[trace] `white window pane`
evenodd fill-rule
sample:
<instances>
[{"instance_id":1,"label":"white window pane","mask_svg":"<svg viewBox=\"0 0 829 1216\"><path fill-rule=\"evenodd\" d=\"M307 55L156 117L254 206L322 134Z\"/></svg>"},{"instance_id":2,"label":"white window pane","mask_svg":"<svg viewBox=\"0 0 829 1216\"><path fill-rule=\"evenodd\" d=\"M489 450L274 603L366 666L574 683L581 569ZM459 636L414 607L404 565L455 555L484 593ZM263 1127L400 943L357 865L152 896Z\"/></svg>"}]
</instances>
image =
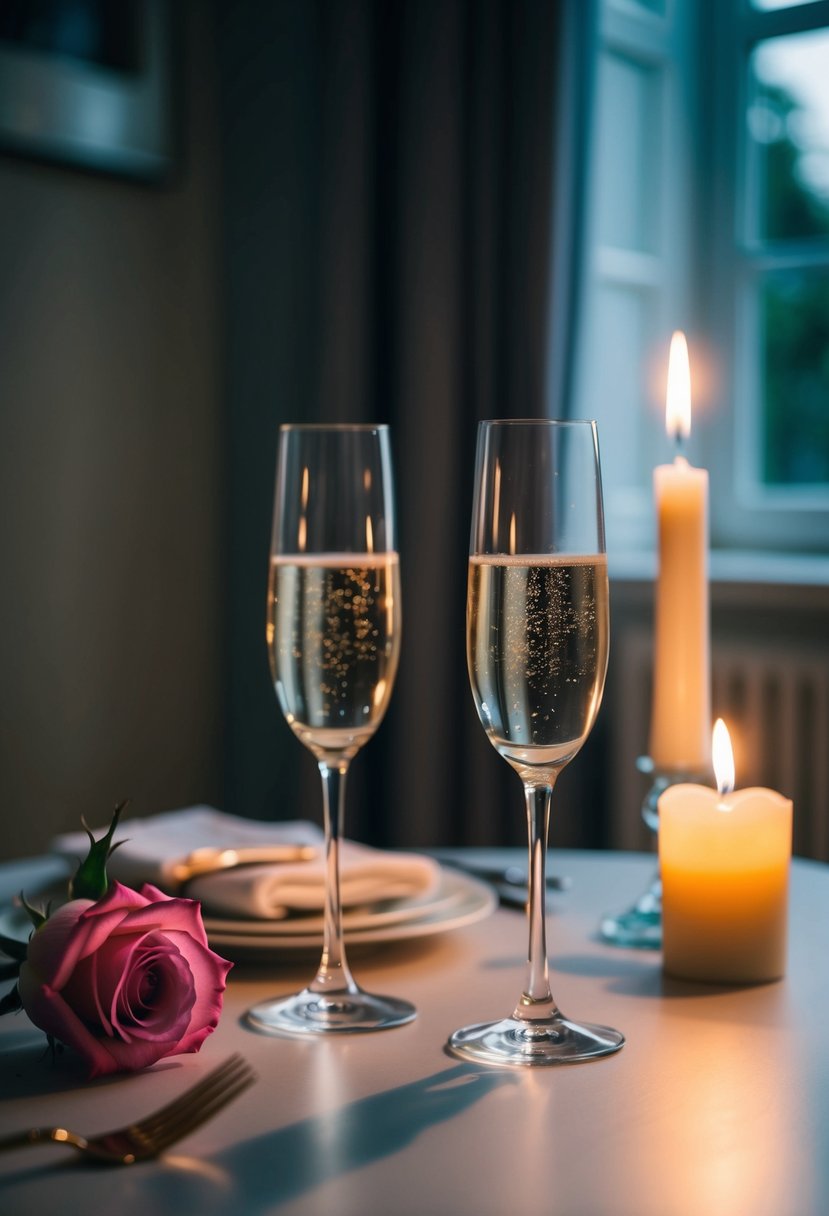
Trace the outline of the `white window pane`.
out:
<instances>
[{"instance_id":1,"label":"white window pane","mask_svg":"<svg viewBox=\"0 0 829 1216\"><path fill-rule=\"evenodd\" d=\"M624 9L629 9L632 2L638 8L645 10L648 12L665 15L666 0L628 0L618 7Z\"/></svg>"},{"instance_id":2,"label":"white window pane","mask_svg":"<svg viewBox=\"0 0 829 1216\"><path fill-rule=\"evenodd\" d=\"M796 7L815 2L813 0L751 0L752 7L761 10L772 10Z\"/></svg>"},{"instance_id":3,"label":"white window pane","mask_svg":"<svg viewBox=\"0 0 829 1216\"><path fill-rule=\"evenodd\" d=\"M817 271L798 271L767 276L760 293L762 347L762 419L759 479L768 486L786 487L829 486L829 273Z\"/></svg>"},{"instance_id":4,"label":"white window pane","mask_svg":"<svg viewBox=\"0 0 829 1216\"><path fill-rule=\"evenodd\" d=\"M751 99L747 116L754 171L750 179L749 205L753 213L752 232L761 239L799 239L829 234L829 32L822 30L765 40L757 46L750 59Z\"/></svg>"},{"instance_id":5,"label":"white window pane","mask_svg":"<svg viewBox=\"0 0 829 1216\"><path fill-rule=\"evenodd\" d=\"M598 95L598 145L596 190L597 206L597 238L600 245L653 253L658 246L660 132L661 128L661 93L658 70L613 52L600 55Z\"/></svg>"},{"instance_id":6,"label":"white window pane","mask_svg":"<svg viewBox=\"0 0 829 1216\"><path fill-rule=\"evenodd\" d=\"M598 420L607 510L608 544L615 548L627 548L642 528L650 528L650 491L652 468L658 459L662 432L661 408L650 400L646 372L652 360L655 307L653 292L611 284L597 284L591 294L590 309L591 322L583 367L581 401L585 414Z\"/></svg>"}]
</instances>

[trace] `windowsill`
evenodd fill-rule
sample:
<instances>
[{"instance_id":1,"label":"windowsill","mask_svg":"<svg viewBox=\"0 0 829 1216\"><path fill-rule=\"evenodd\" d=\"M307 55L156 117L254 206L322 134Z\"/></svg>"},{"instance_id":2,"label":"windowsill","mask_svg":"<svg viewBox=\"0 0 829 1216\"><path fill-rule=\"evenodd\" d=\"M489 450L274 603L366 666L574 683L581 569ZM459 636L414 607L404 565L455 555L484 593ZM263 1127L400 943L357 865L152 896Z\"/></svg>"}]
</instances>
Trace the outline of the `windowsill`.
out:
<instances>
[{"instance_id":1,"label":"windowsill","mask_svg":"<svg viewBox=\"0 0 829 1216\"><path fill-rule=\"evenodd\" d=\"M759 551L719 550L713 549L709 559L709 577L712 584L735 584L767 586L829 587L829 555L769 553ZM632 583L653 582L656 572L656 553L652 550L631 551L609 554L609 572L612 580Z\"/></svg>"}]
</instances>

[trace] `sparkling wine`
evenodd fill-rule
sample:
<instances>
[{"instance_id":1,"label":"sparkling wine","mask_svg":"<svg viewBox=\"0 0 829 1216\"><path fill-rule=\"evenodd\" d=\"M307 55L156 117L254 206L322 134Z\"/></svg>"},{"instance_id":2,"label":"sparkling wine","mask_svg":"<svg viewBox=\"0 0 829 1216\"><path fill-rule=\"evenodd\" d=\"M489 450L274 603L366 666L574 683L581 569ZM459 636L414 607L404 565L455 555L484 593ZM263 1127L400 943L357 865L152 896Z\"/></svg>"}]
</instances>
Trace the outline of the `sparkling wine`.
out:
<instances>
[{"instance_id":1,"label":"sparkling wine","mask_svg":"<svg viewBox=\"0 0 829 1216\"><path fill-rule=\"evenodd\" d=\"M291 729L319 757L332 750L351 756L373 735L387 708L398 663L400 644L400 573L397 553L370 553L272 557L269 585L267 631L271 669L279 701Z\"/></svg>"},{"instance_id":2,"label":"sparkling wine","mask_svg":"<svg viewBox=\"0 0 829 1216\"><path fill-rule=\"evenodd\" d=\"M470 559L468 588L467 641L469 672L479 717L494 747L517 768L560 767L572 760L591 729L600 705L607 665L609 640L609 597L606 555L582 556L475 556Z\"/></svg>"}]
</instances>

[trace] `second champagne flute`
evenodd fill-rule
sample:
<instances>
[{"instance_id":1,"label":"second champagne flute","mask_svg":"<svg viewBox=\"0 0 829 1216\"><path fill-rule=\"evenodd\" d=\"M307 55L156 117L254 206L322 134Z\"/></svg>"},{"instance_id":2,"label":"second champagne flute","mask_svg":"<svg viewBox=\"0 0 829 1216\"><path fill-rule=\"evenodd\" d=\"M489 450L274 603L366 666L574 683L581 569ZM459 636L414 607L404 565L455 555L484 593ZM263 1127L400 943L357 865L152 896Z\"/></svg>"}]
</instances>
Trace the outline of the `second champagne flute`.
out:
<instances>
[{"instance_id":1,"label":"second champagne flute","mask_svg":"<svg viewBox=\"0 0 829 1216\"><path fill-rule=\"evenodd\" d=\"M455 1054L484 1063L524 1067L584 1060L619 1050L625 1038L612 1028L571 1021L558 1010L549 986L545 921L545 859L552 791L558 774L575 757L593 726L602 696L608 656L609 610L601 485L596 428L592 421L482 421L478 436L467 605L467 652L470 680L479 718L495 750L515 769L523 782L529 831L529 947L525 987L511 1017L468 1026L452 1033L449 1043Z\"/></svg>"},{"instance_id":2,"label":"second champagne flute","mask_svg":"<svg viewBox=\"0 0 829 1216\"><path fill-rule=\"evenodd\" d=\"M403 1024L415 1018L415 1008L404 1000L367 993L355 983L346 960L340 899L339 848L343 832L346 776L351 760L374 733L386 712L398 664L400 644L400 573L396 544L389 438L387 426L304 426L282 426L279 440L268 607L267 635L276 694L291 729L316 758L322 780L326 845L326 886L322 959L315 977L301 993L260 1003L248 1012L247 1020L259 1031L305 1035L371 1031Z\"/></svg>"}]
</instances>

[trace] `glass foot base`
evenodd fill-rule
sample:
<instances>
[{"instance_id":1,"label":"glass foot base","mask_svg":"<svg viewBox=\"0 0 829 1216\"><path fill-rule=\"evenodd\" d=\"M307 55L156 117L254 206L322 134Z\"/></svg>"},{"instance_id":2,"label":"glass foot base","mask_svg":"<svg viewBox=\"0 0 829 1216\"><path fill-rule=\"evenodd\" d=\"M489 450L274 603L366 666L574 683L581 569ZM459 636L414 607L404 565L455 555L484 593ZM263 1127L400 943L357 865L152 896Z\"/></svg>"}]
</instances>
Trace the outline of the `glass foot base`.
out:
<instances>
[{"instance_id":1,"label":"glass foot base","mask_svg":"<svg viewBox=\"0 0 829 1216\"><path fill-rule=\"evenodd\" d=\"M341 993L323 994L306 989L296 994L264 1002L250 1009L245 1016L247 1023L254 1029L263 1033L311 1037L320 1035L369 1032L394 1027L412 1021L416 1015L416 1008L408 1002L391 997L370 994L358 989Z\"/></svg>"},{"instance_id":2,"label":"glass foot base","mask_svg":"<svg viewBox=\"0 0 829 1216\"><path fill-rule=\"evenodd\" d=\"M662 944L662 893L661 882L658 875L649 887L631 908L620 914L604 916L600 924L600 935L603 940L613 945L645 949L660 949Z\"/></svg>"},{"instance_id":3,"label":"glass foot base","mask_svg":"<svg viewBox=\"0 0 829 1216\"><path fill-rule=\"evenodd\" d=\"M621 1048L626 1040L620 1032L605 1026L573 1022L559 1015L543 1022L531 1023L512 1017L497 1021L472 1025L455 1031L450 1037L448 1047L457 1056L480 1063L513 1067L533 1067L573 1063L613 1053Z\"/></svg>"}]
</instances>

